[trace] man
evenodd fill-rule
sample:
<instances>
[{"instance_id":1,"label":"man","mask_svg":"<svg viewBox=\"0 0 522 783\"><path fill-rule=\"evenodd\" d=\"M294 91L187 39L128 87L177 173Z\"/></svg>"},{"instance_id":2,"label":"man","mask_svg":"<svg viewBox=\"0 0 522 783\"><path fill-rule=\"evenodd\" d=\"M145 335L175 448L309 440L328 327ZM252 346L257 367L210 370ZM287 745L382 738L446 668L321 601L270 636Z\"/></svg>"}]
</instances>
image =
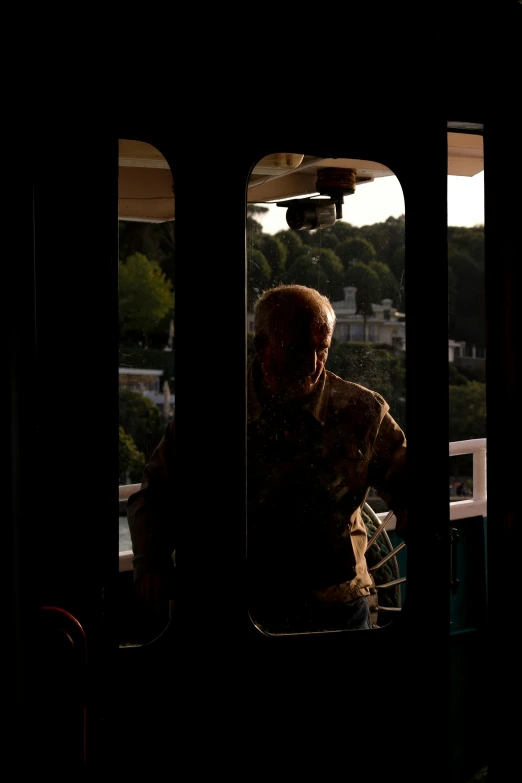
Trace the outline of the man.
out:
<instances>
[{"instance_id":1,"label":"man","mask_svg":"<svg viewBox=\"0 0 522 783\"><path fill-rule=\"evenodd\" d=\"M298 284L270 289L257 300L254 312L254 336L255 358L250 367L248 394L248 512L247 525L249 569L251 576L251 616L255 623L268 632L370 628L368 598L372 584L366 564L367 535L361 512L369 487L373 487L397 515L397 532L404 536L406 523L406 440L403 432L388 412L389 406L378 393L344 380L325 369L336 320L335 313L328 299L313 289Z\"/></svg>"},{"instance_id":2,"label":"man","mask_svg":"<svg viewBox=\"0 0 522 783\"><path fill-rule=\"evenodd\" d=\"M389 406L378 393L344 380L325 369L336 318L330 302L316 290L296 284L269 289L257 300L254 311L255 357L248 370L248 477L247 544L250 614L254 623L268 633L370 628L369 596L371 581L365 559L367 536L361 513L369 487L373 487L396 513L398 533L404 535L406 519L406 440L403 432L388 412ZM134 573L138 594L153 607L165 599L172 587L174 532L168 511L172 504L174 456L174 421L147 465L141 490L128 500L128 516L134 554Z\"/></svg>"},{"instance_id":3,"label":"man","mask_svg":"<svg viewBox=\"0 0 522 783\"><path fill-rule=\"evenodd\" d=\"M169 423L161 440L146 465L140 490L129 497L127 505L127 515L131 537L133 553L134 586L138 598L142 604L161 620L167 618L169 607L169 601L173 598L175 570L173 556L176 545L176 533L172 518L175 465L175 422L173 417Z\"/></svg>"}]
</instances>

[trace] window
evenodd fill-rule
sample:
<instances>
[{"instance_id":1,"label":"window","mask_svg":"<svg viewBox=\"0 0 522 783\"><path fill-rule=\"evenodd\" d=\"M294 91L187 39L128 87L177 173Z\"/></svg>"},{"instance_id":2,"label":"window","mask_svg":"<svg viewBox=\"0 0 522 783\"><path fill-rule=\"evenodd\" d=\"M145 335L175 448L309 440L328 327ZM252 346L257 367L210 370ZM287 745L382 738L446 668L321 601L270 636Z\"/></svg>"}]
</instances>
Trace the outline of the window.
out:
<instances>
[{"instance_id":1,"label":"window","mask_svg":"<svg viewBox=\"0 0 522 783\"><path fill-rule=\"evenodd\" d=\"M132 547L126 511L128 496L140 488L145 465L162 436L174 412L175 398L174 281L175 253L173 179L167 162L159 150L142 141L121 139L119 143L119 413L119 483L120 499L119 520L120 578L127 582L121 613L122 624L121 643L144 642L157 633L158 628L145 627L145 637L141 637L135 622L138 610L132 590Z\"/></svg>"},{"instance_id":2,"label":"window","mask_svg":"<svg viewBox=\"0 0 522 783\"><path fill-rule=\"evenodd\" d=\"M316 289L328 298L336 315L336 325L325 368L340 377L380 393L390 404L392 415L405 428L405 353L392 350L392 335L383 340L376 320L382 318L383 304L406 317L403 289L404 269L404 201L401 187L393 172L382 164L348 159L314 159L311 155L281 154L266 157L251 172L247 200L247 316L249 375L247 384L255 383L254 307L263 292L281 285L297 284ZM405 595L406 552L402 547L388 562L381 572L372 573L372 623L380 627L390 622L394 614L386 610L400 608ZM263 631L270 634L297 633L309 630L308 606L293 625L295 617L284 610L272 614L258 594L251 607L251 619ZM255 542L268 539L265 533L273 519L263 527L255 486L262 474L254 469L247 488L249 508L247 519L247 536L252 557L249 562L256 562ZM394 532L395 522L393 515L365 557L369 565L378 563L384 551L391 552L401 542ZM390 510L375 489L371 487L364 508L368 535L372 535ZM273 507L280 533L295 524L294 541L298 549L303 540L298 522L282 511L282 495L278 495ZM301 501L309 486L322 481L319 467L303 457L303 463L311 481L298 476L297 483L302 479ZM249 421L248 463L258 460L259 441ZM347 186L341 204L328 197L328 183L333 181ZM295 447L295 464L291 458L286 467L292 472L302 456L298 442ZM285 471L283 451L275 457L275 471ZM301 520L305 518L311 504L303 500ZM273 549L266 548L269 560L281 541L273 540ZM377 591L375 585L395 581L394 586Z\"/></svg>"},{"instance_id":3,"label":"window","mask_svg":"<svg viewBox=\"0 0 522 783\"><path fill-rule=\"evenodd\" d=\"M350 325L350 337L351 341L356 342L365 342L365 332L364 325L355 323Z\"/></svg>"},{"instance_id":4,"label":"window","mask_svg":"<svg viewBox=\"0 0 522 783\"><path fill-rule=\"evenodd\" d=\"M450 631L456 633L479 627L486 617L486 501L486 442L485 325L484 210L484 167L482 138L480 134L452 132L448 134L449 161L448 166L448 231L449 329L449 495L451 524L459 541L457 569L459 576L458 593L450 600ZM467 151L467 160L462 160L463 151Z\"/></svg>"}]
</instances>

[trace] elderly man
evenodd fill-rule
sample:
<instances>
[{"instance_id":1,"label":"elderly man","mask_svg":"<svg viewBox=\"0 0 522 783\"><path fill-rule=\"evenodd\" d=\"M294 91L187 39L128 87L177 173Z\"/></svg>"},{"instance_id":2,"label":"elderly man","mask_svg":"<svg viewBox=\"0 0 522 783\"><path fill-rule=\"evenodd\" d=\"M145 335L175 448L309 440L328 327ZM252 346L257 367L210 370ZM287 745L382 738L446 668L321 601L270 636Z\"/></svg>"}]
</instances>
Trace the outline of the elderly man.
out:
<instances>
[{"instance_id":1,"label":"elderly man","mask_svg":"<svg viewBox=\"0 0 522 783\"><path fill-rule=\"evenodd\" d=\"M406 520L406 440L403 432L388 412L389 406L378 393L339 377L325 369L335 324L335 314L329 300L313 288L297 285L284 285L265 291L256 302L254 313L255 356L248 370L248 474L247 547L250 615L254 623L268 633L370 628L368 597L372 583L365 560L367 534L361 512L369 487L373 487L396 514L398 534L404 535ZM128 516L134 554L134 572L137 591L152 609L160 607L171 593L175 539L171 516L174 463L174 424L173 420L146 467L141 489L128 501Z\"/></svg>"},{"instance_id":2,"label":"elderly man","mask_svg":"<svg viewBox=\"0 0 522 783\"><path fill-rule=\"evenodd\" d=\"M365 559L367 536L361 512L369 487L373 487L396 514L398 533L404 536L406 521L406 440L403 432L388 412L389 407L381 395L358 384L344 380L325 369L335 324L335 314L329 300L314 289L294 284L270 289L257 300L254 312L254 343L256 355L249 372L248 403L248 554L251 578L251 617L255 623L268 632L370 628L369 599L371 581Z\"/></svg>"}]
</instances>

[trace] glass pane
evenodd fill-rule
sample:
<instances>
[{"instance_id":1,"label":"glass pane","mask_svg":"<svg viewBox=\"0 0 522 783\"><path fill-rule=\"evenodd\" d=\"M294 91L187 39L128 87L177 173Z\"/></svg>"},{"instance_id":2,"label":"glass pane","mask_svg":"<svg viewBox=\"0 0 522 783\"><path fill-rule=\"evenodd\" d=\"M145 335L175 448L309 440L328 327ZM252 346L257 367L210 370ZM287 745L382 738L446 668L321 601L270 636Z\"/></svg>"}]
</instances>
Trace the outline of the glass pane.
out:
<instances>
[{"instance_id":1,"label":"glass pane","mask_svg":"<svg viewBox=\"0 0 522 783\"><path fill-rule=\"evenodd\" d=\"M401 525L404 519L404 474L406 311L404 297L404 201L401 187L392 171L378 162L347 159L318 160L306 155L281 153L264 158L251 172L247 199L248 436L248 560L252 586L250 612L252 620L264 633L281 634L382 626L390 622L402 606L405 594L406 552L390 504L400 509ZM312 301L310 289L326 298ZM397 545L401 550L388 557Z\"/></svg>"},{"instance_id":2,"label":"glass pane","mask_svg":"<svg viewBox=\"0 0 522 783\"><path fill-rule=\"evenodd\" d=\"M121 623L120 644L147 642L160 632L169 618L156 615L137 600L133 584L132 545L127 514L128 497L140 489L145 466L162 437L174 413L175 394L174 293L175 244L173 182L168 163L156 148L144 142L120 139L119 162L119 485L120 507L119 514Z\"/></svg>"},{"instance_id":3,"label":"glass pane","mask_svg":"<svg viewBox=\"0 0 522 783\"><path fill-rule=\"evenodd\" d=\"M449 323L448 336L449 384L449 490L450 518L454 538L460 542L456 548L456 571L459 579L458 588L450 597L450 627L452 634L478 628L486 620L486 494L486 363L484 233L484 174L483 143L481 135L451 132L448 136L448 239ZM462 164L462 150L469 150L468 161Z\"/></svg>"}]
</instances>

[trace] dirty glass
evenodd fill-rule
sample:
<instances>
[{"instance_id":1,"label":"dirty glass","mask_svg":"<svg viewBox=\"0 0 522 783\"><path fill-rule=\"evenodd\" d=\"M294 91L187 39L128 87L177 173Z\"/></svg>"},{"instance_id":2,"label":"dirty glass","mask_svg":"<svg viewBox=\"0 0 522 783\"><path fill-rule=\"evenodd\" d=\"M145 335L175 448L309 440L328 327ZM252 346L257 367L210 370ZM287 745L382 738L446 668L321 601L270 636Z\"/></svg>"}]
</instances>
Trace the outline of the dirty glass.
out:
<instances>
[{"instance_id":1,"label":"dirty glass","mask_svg":"<svg viewBox=\"0 0 522 783\"><path fill-rule=\"evenodd\" d=\"M406 590L406 548L396 529L396 519L385 497L361 475L368 470L370 451L364 428L335 437L331 416L321 423L302 407L303 399L276 404L289 393L284 389L286 368L312 345L312 362L321 361L322 339L304 325L306 348L299 347L299 311L290 317L292 327L283 326L272 349L265 328L260 315L255 325L254 308L262 294L283 284L310 287L326 297L335 315L335 327L325 342L329 345L324 371L349 384L350 393L362 386L367 404L369 390L381 396L398 426L405 432L406 396L405 368L407 317L404 294L405 220L403 191L394 173L381 162L349 159L320 159L301 153L276 153L260 160L251 172L247 196L247 339L249 400L248 405L248 473L247 554L251 583L250 618L260 631L272 635L342 630L357 623L361 596L370 606L370 620L364 627L379 628L393 621L403 604ZM370 595L354 595L354 558L368 569L363 581ZM355 514L354 502L337 501L340 485L360 503L361 514ZM361 540L370 545L361 559ZM279 382L269 380L279 371Z\"/></svg>"}]
</instances>

